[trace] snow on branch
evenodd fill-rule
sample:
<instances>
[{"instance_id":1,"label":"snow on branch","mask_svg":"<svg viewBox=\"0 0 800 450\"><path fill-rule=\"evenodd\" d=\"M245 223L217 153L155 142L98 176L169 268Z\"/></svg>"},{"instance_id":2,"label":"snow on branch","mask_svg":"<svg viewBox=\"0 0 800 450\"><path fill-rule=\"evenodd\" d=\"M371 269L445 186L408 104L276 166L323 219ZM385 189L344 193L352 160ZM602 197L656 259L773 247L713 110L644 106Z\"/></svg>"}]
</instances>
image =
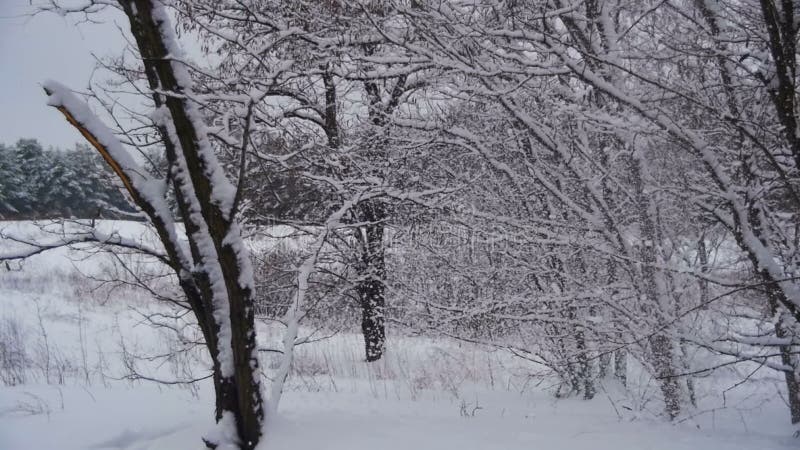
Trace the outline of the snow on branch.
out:
<instances>
[{"instance_id":1,"label":"snow on branch","mask_svg":"<svg viewBox=\"0 0 800 450\"><path fill-rule=\"evenodd\" d=\"M135 184L142 185L148 181L144 171L135 163L133 159L114 135L89 108L87 104L76 97L66 86L51 80L44 81L43 87L48 96L48 105L56 108L64 115L68 122L78 129L81 133L96 149L119 177L130 194L136 197L137 191Z\"/></svg>"},{"instance_id":2,"label":"snow on branch","mask_svg":"<svg viewBox=\"0 0 800 450\"><path fill-rule=\"evenodd\" d=\"M80 244L88 244L92 243L133 250L137 251L155 258L165 264L170 265L168 256L156 249L134 239L127 238L115 233L105 233L93 227L84 232L78 232L62 235L47 242L41 242L37 240L13 235L0 230L0 239L23 246L18 250L0 253L0 261L15 261L22 260L47 251L65 247L69 247Z\"/></svg>"},{"instance_id":3,"label":"snow on branch","mask_svg":"<svg viewBox=\"0 0 800 450\"><path fill-rule=\"evenodd\" d=\"M100 154L120 179L134 203L146 213L156 227L165 245L169 244L167 250L173 265L178 264L182 267L188 267L188 260L181 250L170 211L165 198L166 182L152 177L137 163L112 132L89 108L86 102L79 99L65 86L55 81L49 80L42 85L48 97L48 105L56 108L64 115L68 122L74 126Z\"/></svg>"}]
</instances>

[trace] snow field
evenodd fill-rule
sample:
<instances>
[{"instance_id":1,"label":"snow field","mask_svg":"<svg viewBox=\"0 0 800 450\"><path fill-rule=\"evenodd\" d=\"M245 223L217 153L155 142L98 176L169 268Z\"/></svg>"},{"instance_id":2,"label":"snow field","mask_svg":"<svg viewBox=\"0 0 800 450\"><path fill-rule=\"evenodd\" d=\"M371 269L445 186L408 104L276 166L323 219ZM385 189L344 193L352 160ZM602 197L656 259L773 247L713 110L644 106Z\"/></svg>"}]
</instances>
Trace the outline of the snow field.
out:
<instances>
[{"instance_id":1,"label":"snow field","mask_svg":"<svg viewBox=\"0 0 800 450\"><path fill-rule=\"evenodd\" d=\"M504 352L441 339L405 336L396 329L390 336L386 357L376 364L364 364L360 335L301 329L301 335L311 335L310 342L296 347L296 357L277 416L270 417L262 449L387 449L476 450L544 448L578 450L675 450L706 449L778 450L797 447L780 394L780 381L771 372L760 372L745 385L734 387L743 373L724 371L697 380L701 401L696 411L672 425L661 420L655 385L644 372L632 367L628 392L609 380L594 400L556 399L551 395L552 380L542 370ZM141 377L177 381L205 376L208 360L199 347L167 357L178 343L172 329L154 327L146 318L155 318L166 324L184 325L183 319L170 318L174 311L132 288L105 285L97 280L114 267L108 255L62 249L32 257L21 266L0 270L0 337L4 366L0 371L0 450L65 449L133 449L138 450L203 449L200 438L213 427L213 390L209 379L192 384L159 384ZM260 346L279 349L283 328L275 324L260 323ZM142 224L110 223L101 225L130 236L147 236ZM262 351L266 378L277 368L276 354ZM26 223L0 225L4 231L39 233ZM8 361L21 365L15 373ZM721 404L719 391L728 390ZM14 250L5 242L1 251Z\"/></svg>"}]
</instances>

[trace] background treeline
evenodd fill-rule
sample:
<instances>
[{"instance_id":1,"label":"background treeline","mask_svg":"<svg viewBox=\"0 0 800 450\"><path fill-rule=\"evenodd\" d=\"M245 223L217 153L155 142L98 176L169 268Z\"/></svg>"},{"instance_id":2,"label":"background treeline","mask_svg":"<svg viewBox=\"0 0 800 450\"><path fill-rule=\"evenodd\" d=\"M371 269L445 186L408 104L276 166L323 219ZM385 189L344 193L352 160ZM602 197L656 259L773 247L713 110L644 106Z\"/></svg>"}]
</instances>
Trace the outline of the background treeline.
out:
<instances>
[{"instance_id":1,"label":"background treeline","mask_svg":"<svg viewBox=\"0 0 800 450\"><path fill-rule=\"evenodd\" d=\"M123 196L111 181L109 170L99 155L83 144L77 144L74 149L45 149L34 139L21 139L11 146L0 143L0 219L36 219L60 217L73 218L132 218L133 211Z\"/></svg>"}]
</instances>

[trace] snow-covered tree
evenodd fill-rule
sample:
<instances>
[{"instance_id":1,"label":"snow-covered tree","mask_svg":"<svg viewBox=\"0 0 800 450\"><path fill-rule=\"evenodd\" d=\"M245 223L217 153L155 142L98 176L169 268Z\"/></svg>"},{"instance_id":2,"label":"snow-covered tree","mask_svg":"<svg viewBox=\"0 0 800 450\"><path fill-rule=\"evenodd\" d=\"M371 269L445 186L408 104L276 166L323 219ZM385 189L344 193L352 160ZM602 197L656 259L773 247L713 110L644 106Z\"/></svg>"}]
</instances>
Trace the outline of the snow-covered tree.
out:
<instances>
[{"instance_id":1,"label":"snow-covered tree","mask_svg":"<svg viewBox=\"0 0 800 450\"><path fill-rule=\"evenodd\" d=\"M120 0L117 5L127 17L139 60L143 68L152 105L151 126L161 140L168 165L168 172L162 177L150 175L108 127L79 99L64 86L52 81L44 84L50 105L58 109L98 152L115 173L132 201L148 219L159 238L163 249L149 249L135 243L124 242L117 236L98 236L95 231L81 237L84 241L98 241L105 244L137 248L158 259L172 270L184 296L183 305L193 312L212 360L212 372L216 397L216 418L219 428L205 438L208 447L253 449L260 441L265 408L262 397L259 362L256 346L253 297L253 274L247 249L243 244L238 220L239 194L222 169L209 139L202 108L193 99L194 85L190 72L181 61L182 51L178 44L167 9L161 2L148 0ZM188 239L188 246L179 240L177 224L167 202L167 194L170 187L174 193L182 227ZM106 3L91 3L87 6L54 7L61 12L90 12Z\"/></svg>"},{"instance_id":2,"label":"snow-covered tree","mask_svg":"<svg viewBox=\"0 0 800 450\"><path fill-rule=\"evenodd\" d=\"M294 223L317 224L325 222L327 215L356 197L362 197L343 219L351 224L349 237L340 241L349 245L348 265L353 268L352 291L360 308L366 360L373 361L382 357L385 341L386 275L386 227L390 224L393 205L424 197L423 189L397 183L406 178L403 152L393 145L397 131L394 118L414 112L409 107L418 92L431 81L425 78L426 66L403 63L405 50L386 41L373 24L374 19L383 27L402 28L389 2L374 2L366 6L336 2L258 2L250 4L238 2L177 1L183 24L207 38L209 52L222 57L216 69L222 76L239 80L233 86L211 76L206 82L211 89L228 94L217 103L239 107L219 120L216 136L223 147L228 146L230 133L247 135L251 142L250 167L267 167L272 174L286 173L303 183L305 190L315 196L319 206Z\"/></svg>"}]
</instances>

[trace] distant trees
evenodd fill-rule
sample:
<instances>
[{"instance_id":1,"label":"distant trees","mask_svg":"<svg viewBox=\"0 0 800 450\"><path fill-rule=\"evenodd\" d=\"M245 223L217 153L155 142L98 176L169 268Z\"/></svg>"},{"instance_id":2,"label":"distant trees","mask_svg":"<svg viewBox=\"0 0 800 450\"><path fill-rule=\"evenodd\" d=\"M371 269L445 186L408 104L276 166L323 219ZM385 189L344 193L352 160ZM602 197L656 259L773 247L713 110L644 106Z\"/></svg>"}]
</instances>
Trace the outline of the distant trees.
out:
<instances>
[{"instance_id":1,"label":"distant trees","mask_svg":"<svg viewBox=\"0 0 800 450\"><path fill-rule=\"evenodd\" d=\"M99 156L82 143L69 150L45 149L34 139L22 139L10 146L0 144L0 219L84 218L108 218L127 217L135 213L112 180L110 171Z\"/></svg>"}]
</instances>

